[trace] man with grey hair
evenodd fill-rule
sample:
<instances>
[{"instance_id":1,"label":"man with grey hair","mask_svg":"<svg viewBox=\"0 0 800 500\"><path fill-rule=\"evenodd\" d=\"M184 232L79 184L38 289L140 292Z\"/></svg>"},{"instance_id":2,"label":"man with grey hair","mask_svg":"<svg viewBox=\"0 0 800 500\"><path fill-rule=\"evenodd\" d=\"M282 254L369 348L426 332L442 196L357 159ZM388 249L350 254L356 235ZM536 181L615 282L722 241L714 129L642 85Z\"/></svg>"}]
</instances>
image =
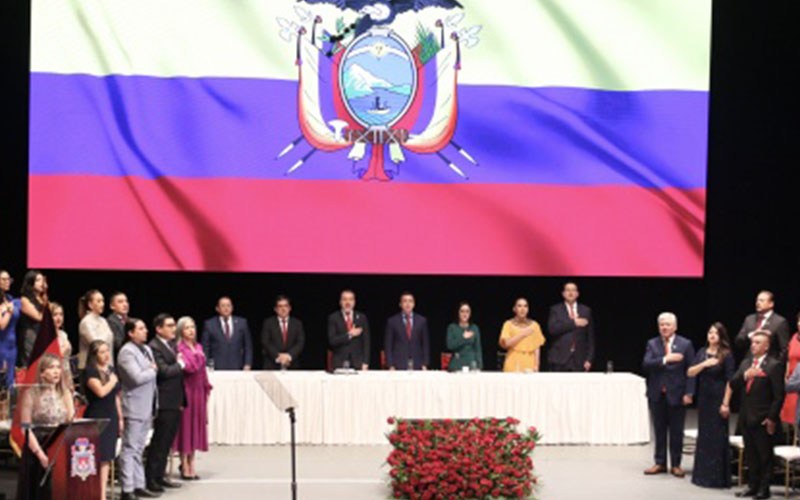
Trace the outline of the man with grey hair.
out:
<instances>
[{"instance_id":1,"label":"man with grey hair","mask_svg":"<svg viewBox=\"0 0 800 500\"><path fill-rule=\"evenodd\" d=\"M659 335L649 340L647 344L642 366L647 376L647 395L656 435L655 450L655 464L644 472L647 476L667 472L667 441L669 437L670 472L677 477L684 477L685 473L681 467L685 413L685 406L691 404L695 389L695 379L687 377L687 370L694 360L695 352L691 341L677 334L677 317L672 312L663 312L658 317Z\"/></svg>"}]
</instances>

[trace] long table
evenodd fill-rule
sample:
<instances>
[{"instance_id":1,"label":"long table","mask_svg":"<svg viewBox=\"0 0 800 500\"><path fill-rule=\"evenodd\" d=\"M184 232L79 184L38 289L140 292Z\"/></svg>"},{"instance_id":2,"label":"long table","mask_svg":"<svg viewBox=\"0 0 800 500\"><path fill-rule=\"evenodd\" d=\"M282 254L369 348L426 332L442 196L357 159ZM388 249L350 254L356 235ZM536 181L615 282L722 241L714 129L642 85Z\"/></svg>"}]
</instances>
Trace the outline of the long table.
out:
<instances>
[{"instance_id":1,"label":"long table","mask_svg":"<svg viewBox=\"0 0 800 500\"><path fill-rule=\"evenodd\" d=\"M337 375L314 371L266 372L241 372L217 371L209 374L213 389L209 402L209 441L216 444L265 445L289 443L289 417L272 403L276 390L283 388L293 398L297 416L297 442L305 444L386 444L386 434L391 428L387 423L387 417L429 418L516 417L524 428L535 426L543 433L543 444L602 444L625 445L649 442L650 430L644 378L629 373L589 374L555 373L511 374L492 372L472 373L371 371L350 375ZM285 408L287 402L278 402Z\"/></svg>"}]
</instances>

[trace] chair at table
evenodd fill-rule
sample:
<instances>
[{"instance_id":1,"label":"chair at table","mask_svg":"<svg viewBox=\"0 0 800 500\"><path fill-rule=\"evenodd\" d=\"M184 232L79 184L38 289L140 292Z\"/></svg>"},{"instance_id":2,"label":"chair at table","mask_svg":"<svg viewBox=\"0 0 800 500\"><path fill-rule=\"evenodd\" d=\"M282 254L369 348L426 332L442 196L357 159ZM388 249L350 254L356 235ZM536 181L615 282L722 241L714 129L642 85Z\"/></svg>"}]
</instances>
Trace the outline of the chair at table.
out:
<instances>
[{"instance_id":1,"label":"chair at table","mask_svg":"<svg viewBox=\"0 0 800 500\"><path fill-rule=\"evenodd\" d=\"M383 371L387 369L386 355L384 350L380 350L380 367Z\"/></svg>"},{"instance_id":2,"label":"chair at table","mask_svg":"<svg viewBox=\"0 0 800 500\"><path fill-rule=\"evenodd\" d=\"M441 352L441 370L444 371L448 371L449 365L452 358L452 353L445 352Z\"/></svg>"},{"instance_id":3,"label":"chair at table","mask_svg":"<svg viewBox=\"0 0 800 500\"><path fill-rule=\"evenodd\" d=\"M780 445L774 447L774 453L777 458L783 461L785 465L784 474L785 498L788 498L789 494L789 488L792 481L792 464L800 460L800 447L797 446L797 432L794 432L793 445Z\"/></svg>"},{"instance_id":4,"label":"chair at table","mask_svg":"<svg viewBox=\"0 0 800 500\"><path fill-rule=\"evenodd\" d=\"M684 439L683 454L689 455L694 454L696 448L696 444L698 436L698 429L685 429L683 435L684 435Z\"/></svg>"},{"instance_id":5,"label":"chair at table","mask_svg":"<svg viewBox=\"0 0 800 500\"><path fill-rule=\"evenodd\" d=\"M738 435L734 435L729 437L729 443L731 447L737 450L737 474L738 486L742 487L744 483L743 479L744 463L744 445L742 436Z\"/></svg>"},{"instance_id":6,"label":"chair at table","mask_svg":"<svg viewBox=\"0 0 800 500\"><path fill-rule=\"evenodd\" d=\"M330 373L334 372L333 359L333 354L332 350L327 350L326 355L326 370Z\"/></svg>"}]
</instances>

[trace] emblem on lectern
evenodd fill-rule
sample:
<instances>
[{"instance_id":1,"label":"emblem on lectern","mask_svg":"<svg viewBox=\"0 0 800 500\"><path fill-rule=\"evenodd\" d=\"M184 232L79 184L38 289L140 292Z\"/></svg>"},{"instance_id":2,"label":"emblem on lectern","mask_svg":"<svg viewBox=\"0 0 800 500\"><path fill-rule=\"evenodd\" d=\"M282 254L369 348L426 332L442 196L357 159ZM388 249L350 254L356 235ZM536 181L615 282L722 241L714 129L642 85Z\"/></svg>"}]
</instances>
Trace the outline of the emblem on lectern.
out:
<instances>
[{"instance_id":1,"label":"emblem on lectern","mask_svg":"<svg viewBox=\"0 0 800 500\"><path fill-rule=\"evenodd\" d=\"M85 482L89 476L96 475L95 446L86 438L78 438L71 447L71 477L78 477Z\"/></svg>"}]
</instances>

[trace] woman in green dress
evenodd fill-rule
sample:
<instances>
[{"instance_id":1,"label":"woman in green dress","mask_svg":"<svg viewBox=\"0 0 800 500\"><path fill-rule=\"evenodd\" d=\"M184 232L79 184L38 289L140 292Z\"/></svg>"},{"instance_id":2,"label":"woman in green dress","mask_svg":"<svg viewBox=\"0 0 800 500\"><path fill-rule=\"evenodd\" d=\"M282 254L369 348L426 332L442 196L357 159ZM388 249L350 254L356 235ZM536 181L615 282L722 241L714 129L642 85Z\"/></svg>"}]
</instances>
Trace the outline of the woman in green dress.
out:
<instances>
[{"instance_id":1,"label":"woman in green dress","mask_svg":"<svg viewBox=\"0 0 800 500\"><path fill-rule=\"evenodd\" d=\"M481 370L483 367L480 333L478 326L470 321L471 317L471 306L466 302L460 302L458 312L458 321L450 324L447 329L447 348L454 353L449 364L449 371L460 371L464 367Z\"/></svg>"}]
</instances>

